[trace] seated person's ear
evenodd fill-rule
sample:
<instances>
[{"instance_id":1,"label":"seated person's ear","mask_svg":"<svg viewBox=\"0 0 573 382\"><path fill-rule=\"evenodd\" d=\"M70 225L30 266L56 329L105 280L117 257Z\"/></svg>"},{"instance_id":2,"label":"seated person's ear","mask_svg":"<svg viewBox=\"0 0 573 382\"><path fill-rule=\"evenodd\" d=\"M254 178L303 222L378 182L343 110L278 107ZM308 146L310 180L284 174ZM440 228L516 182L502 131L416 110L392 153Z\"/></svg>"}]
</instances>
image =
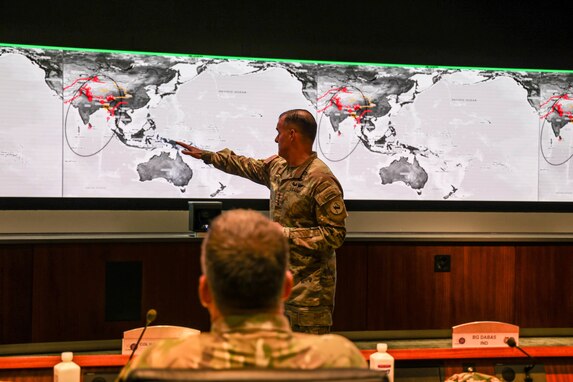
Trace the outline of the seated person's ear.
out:
<instances>
[{"instance_id":1,"label":"seated person's ear","mask_svg":"<svg viewBox=\"0 0 573 382\"><path fill-rule=\"evenodd\" d=\"M288 269L285 274L285 277L283 289L282 300L285 301L288 299L292 291L293 285L293 278L292 274Z\"/></svg>"},{"instance_id":2,"label":"seated person's ear","mask_svg":"<svg viewBox=\"0 0 573 382\"><path fill-rule=\"evenodd\" d=\"M202 306L207 307L213 303L213 299L212 296L206 275L201 275L199 281L199 286L198 290L199 292L199 296Z\"/></svg>"}]
</instances>

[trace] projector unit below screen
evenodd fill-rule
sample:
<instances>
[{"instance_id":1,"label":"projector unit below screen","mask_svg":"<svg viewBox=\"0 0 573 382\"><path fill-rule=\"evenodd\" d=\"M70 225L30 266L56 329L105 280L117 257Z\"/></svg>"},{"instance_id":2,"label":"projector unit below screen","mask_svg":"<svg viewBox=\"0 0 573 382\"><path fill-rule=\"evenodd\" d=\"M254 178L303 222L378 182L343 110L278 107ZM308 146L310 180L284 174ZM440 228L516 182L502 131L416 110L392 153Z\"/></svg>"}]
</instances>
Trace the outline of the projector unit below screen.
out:
<instances>
[{"instance_id":1,"label":"projector unit below screen","mask_svg":"<svg viewBox=\"0 0 573 382\"><path fill-rule=\"evenodd\" d=\"M189 230L193 232L207 232L212 220L216 217L221 214L222 210L222 203L217 201L208 201L206 202L189 202Z\"/></svg>"}]
</instances>

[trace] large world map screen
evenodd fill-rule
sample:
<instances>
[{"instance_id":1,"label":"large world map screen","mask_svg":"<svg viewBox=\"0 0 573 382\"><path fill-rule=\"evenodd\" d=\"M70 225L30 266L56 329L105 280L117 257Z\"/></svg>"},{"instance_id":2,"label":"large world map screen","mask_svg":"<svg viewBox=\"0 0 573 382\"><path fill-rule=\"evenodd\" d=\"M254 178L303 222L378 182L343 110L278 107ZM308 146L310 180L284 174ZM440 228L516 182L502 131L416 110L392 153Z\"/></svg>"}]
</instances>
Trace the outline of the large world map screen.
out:
<instances>
[{"instance_id":1,"label":"large world map screen","mask_svg":"<svg viewBox=\"0 0 573 382\"><path fill-rule=\"evenodd\" d=\"M2 44L0 54L0 197L69 198L268 199L268 189L236 176L226 174L183 154L174 141L183 141L214 152L228 147L238 154L263 159L276 154L275 129L280 112L299 107L313 112L319 125L314 150L340 180L347 200L481 201L573 201L573 71L368 64L86 50Z\"/></svg>"}]
</instances>

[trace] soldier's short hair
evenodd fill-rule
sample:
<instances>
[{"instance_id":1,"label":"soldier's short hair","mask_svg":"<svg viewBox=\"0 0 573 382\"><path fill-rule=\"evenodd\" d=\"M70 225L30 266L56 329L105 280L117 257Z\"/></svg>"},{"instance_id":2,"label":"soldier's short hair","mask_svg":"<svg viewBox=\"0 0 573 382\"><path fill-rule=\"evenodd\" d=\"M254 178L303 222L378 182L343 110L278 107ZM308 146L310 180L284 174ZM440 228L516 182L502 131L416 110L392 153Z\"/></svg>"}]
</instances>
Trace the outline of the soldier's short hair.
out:
<instances>
[{"instance_id":1,"label":"soldier's short hair","mask_svg":"<svg viewBox=\"0 0 573 382\"><path fill-rule=\"evenodd\" d=\"M249 310L253 311L271 309L278 306L282 294L285 275L288 265L288 243L281 229L275 225L266 217L260 213L252 210L238 209L224 212L212 221L207 236L203 241L201 261L203 272L206 276L214 299L218 309L224 314L239 310Z\"/></svg>"},{"instance_id":2,"label":"soldier's short hair","mask_svg":"<svg viewBox=\"0 0 573 382\"><path fill-rule=\"evenodd\" d=\"M298 127L298 131L304 136L312 143L314 142L317 132L317 124L315 119L313 115L309 111L302 109L294 109L283 112L279 117L279 119L284 118L284 122L289 124L293 124Z\"/></svg>"}]
</instances>

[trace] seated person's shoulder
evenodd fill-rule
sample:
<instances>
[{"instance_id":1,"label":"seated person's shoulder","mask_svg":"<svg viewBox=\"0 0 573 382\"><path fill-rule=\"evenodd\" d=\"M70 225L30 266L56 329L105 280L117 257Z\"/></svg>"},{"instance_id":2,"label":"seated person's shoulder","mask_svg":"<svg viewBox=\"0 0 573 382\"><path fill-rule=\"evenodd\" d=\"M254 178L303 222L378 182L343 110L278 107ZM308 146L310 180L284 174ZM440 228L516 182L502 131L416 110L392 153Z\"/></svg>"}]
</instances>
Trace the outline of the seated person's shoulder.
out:
<instances>
[{"instance_id":1,"label":"seated person's shoulder","mask_svg":"<svg viewBox=\"0 0 573 382\"><path fill-rule=\"evenodd\" d=\"M310 334L296 333L297 336L300 341L305 341L312 349L323 357L325 364L321 367L367 367L366 361L359 349L351 341L344 337L336 334L314 335Z\"/></svg>"},{"instance_id":2,"label":"seated person's shoulder","mask_svg":"<svg viewBox=\"0 0 573 382\"><path fill-rule=\"evenodd\" d=\"M315 335L319 338L314 339L319 343L323 344L326 346L340 346L341 348L355 350L359 350L354 343L345 337L337 334L324 334L322 335Z\"/></svg>"},{"instance_id":3,"label":"seated person's shoulder","mask_svg":"<svg viewBox=\"0 0 573 382\"><path fill-rule=\"evenodd\" d=\"M159 341L136 358L133 367L142 368L162 368L166 367L195 368L199 367L200 360L202 355L202 349L212 342L212 337L207 333L203 333L179 339L168 339Z\"/></svg>"}]
</instances>

